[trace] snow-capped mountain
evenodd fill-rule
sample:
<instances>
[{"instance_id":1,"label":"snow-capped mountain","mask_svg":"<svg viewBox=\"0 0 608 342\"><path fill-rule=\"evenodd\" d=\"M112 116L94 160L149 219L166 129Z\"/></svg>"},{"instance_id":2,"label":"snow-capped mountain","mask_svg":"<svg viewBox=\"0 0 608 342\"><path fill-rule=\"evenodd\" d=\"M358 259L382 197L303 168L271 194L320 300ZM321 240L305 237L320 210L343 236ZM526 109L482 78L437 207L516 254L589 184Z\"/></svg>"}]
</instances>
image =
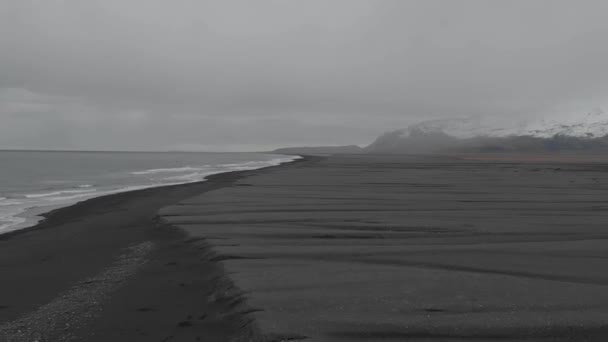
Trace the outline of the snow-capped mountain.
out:
<instances>
[{"instance_id":1,"label":"snow-capped mountain","mask_svg":"<svg viewBox=\"0 0 608 342\"><path fill-rule=\"evenodd\" d=\"M403 137L425 134L444 134L456 138L464 139L478 137L496 137L529 136L543 138L549 138L557 135L582 138L599 138L608 135L608 113L599 108L585 115L576 117L548 118L525 122L520 122L510 126L502 127L486 119L474 118L440 119L420 122L398 131Z\"/></svg>"},{"instance_id":2,"label":"snow-capped mountain","mask_svg":"<svg viewBox=\"0 0 608 342\"><path fill-rule=\"evenodd\" d=\"M595 150L608 151L608 114L599 108L582 116L545 118L502 125L489 119L471 118L443 119L424 121L405 128L388 132L379 137L369 145L363 148L356 146L344 146L280 149L275 152L300 154L335 153L397 153L475 152L552 151L572 151Z\"/></svg>"},{"instance_id":3,"label":"snow-capped mountain","mask_svg":"<svg viewBox=\"0 0 608 342\"><path fill-rule=\"evenodd\" d=\"M582 116L548 118L505 125L500 125L487 119L473 118L445 119L426 121L411 125L407 128L386 133L379 137L371 144L365 148L365 152L378 153L427 153L451 151L546 151L569 150L608 150L608 113L598 109Z\"/></svg>"},{"instance_id":4,"label":"snow-capped mountain","mask_svg":"<svg viewBox=\"0 0 608 342\"><path fill-rule=\"evenodd\" d=\"M608 135L608 113L598 108L585 115L576 117L551 119L542 119L538 121L532 122L518 129L506 129L499 131L502 136L532 136L544 138L549 138L558 135L582 138L599 138Z\"/></svg>"}]
</instances>

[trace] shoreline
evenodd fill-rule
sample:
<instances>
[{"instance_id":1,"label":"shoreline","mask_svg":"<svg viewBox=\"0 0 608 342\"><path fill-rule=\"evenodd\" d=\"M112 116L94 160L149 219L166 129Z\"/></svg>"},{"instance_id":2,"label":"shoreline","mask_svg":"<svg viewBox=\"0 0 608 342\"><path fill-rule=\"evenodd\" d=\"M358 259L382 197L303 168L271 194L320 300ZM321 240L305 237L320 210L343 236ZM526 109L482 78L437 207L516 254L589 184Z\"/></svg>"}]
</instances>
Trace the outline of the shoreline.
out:
<instances>
[{"instance_id":1,"label":"shoreline","mask_svg":"<svg viewBox=\"0 0 608 342\"><path fill-rule=\"evenodd\" d=\"M45 213L43 220L34 226L0 235L0 267L3 271L3 281L0 285L0 341L70 341L74 340L99 341L116 340L143 341L181 336L215 336L218 342L237 335L252 336L256 334L256 326L247 316L249 310L241 298L241 294L226 275L211 246L202 239L190 239L184 231L162 221L158 216L158 210L193 196L234 185L236 181L253 174L262 174L273 168L285 168L311 160L304 157L297 160L253 170L233 171L208 176L204 181L136 190L92 198Z\"/></svg>"},{"instance_id":2,"label":"shoreline","mask_svg":"<svg viewBox=\"0 0 608 342\"><path fill-rule=\"evenodd\" d=\"M43 225L0 241L0 268L4 273L0 288L0 341L197 341L272 341L309 339L322 342L429 340L605 340L608 332L604 323L608 314L607 277L603 271L608 265L605 226L608 220L602 196L608 189L604 163L511 163L461 160L452 157L336 155L328 157L308 157L278 166L217 174L202 182L133 191L95 198L48 213Z\"/></svg>"},{"instance_id":3,"label":"shoreline","mask_svg":"<svg viewBox=\"0 0 608 342\"><path fill-rule=\"evenodd\" d=\"M104 194L88 198L69 204L51 204L44 206L32 207L26 209L16 216L25 218L25 221L15 225L15 227L24 226L19 228L13 228L9 226L10 229L4 232L0 232L0 240L6 239L25 231L37 229L37 226L45 224L49 217L64 209L97 199L117 195L124 194L152 189L180 186L184 186L211 181L214 177L224 175L252 171L263 170L267 168L277 167L299 161L304 160L309 157L302 155L287 155L295 158L289 161L256 169L231 171L221 172L205 176L202 180L191 182L168 184L144 186L140 188L132 190L118 191ZM30 220L37 220L29 224L26 222ZM105 153L105 151L98 151L101 153ZM82 151L73 151L77 153Z\"/></svg>"}]
</instances>

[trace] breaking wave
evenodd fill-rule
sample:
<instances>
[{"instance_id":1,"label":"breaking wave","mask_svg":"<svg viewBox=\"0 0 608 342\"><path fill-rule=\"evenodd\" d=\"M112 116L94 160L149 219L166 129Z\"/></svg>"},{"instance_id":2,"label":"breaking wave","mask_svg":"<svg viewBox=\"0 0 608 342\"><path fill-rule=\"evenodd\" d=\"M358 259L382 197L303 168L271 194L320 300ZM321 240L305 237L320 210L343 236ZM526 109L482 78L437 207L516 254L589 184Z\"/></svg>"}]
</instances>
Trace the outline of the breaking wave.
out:
<instances>
[{"instance_id":1,"label":"breaking wave","mask_svg":"<svg viewBox=\"0 0 608 342\"><path fill-rule=\"evenodd\" d=\"M208 176L224 172L250 170L276 165L302 158L295 156L283 156L265 160L249 161L232 163L207 164L199 166L185 166L170 168L158 168L142 170L127 171L122 175L111 175L121 179L117 184L108 183L107 179L101 178L93 184L85 183L79 184L77 183L68 188L49 189L40 191L31 191L0 196L0 234L6 232L30 226L39 221L40 217L34 216L45 211L40 208L55 208L70 205L83 200L111 194L161 186L182 184L203 181ZM37 214L29 215L29 211L35 211Z\"/></svg>"}]
</instances>

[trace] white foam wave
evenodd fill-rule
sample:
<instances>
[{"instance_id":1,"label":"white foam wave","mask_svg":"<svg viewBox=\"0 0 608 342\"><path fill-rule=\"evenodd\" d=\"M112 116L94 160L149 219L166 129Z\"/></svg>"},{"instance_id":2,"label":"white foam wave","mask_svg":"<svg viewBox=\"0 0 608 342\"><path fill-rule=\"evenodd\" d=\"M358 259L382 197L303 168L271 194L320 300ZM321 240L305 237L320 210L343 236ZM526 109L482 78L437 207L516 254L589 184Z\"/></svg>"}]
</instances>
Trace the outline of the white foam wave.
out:
<instances>
[{"instance_id":1,"label":"white foam wave","mask_svg":"<svg viewBox=\"0 0 608 342\"><path fill-rule=\"evenodd\" d=\"M83 194L78 194L65 196L61 196L45 197L44 199L48 201L68 201L76 199L90 197L97 196L100 194L94 193L81 193Z\"/></svg>"},{"instance_id":2,"label":"white foam wave","mask_svg":"<svg viewBox=\"0 0 608 342\"><path fill-rule=\"evenodd\" d=\"M27 220L24 218L10 214L8 215L0 215L0 233L6 232L12 230L12 226L13 227L16 227L24 223Z\"/></svg>"},{"instance_id":3,"label":"white foam wave","mask_svg":"<svg viewBox=\"0 0 608 342\"><path fill-rule=\"evenodd\" d=\"M66 194L77 194L95 192L96 190L97 189L87 188L88 189L74 190L60 190L46 193L26 194L25 197L28 198L40 198L51 197Z\"/></svg>"},{"instance_id":4,"label":"white foam wave","mask_svg":"<svg viewBox=\"0 0 608 342\"><path fill-rule=\"evenodd\" d=\"M162 180L171 184L179 184L195 182L204 180L208 176L219 173L237 171L251 170L276 165L298 159L302 157L287 156L289 157L283 157L262 161L252 161L237 163L221 164L199 170L199 172L195 172L182 175L172 176L163 178Z\"/></svg>"},{"instance_id":5,"label":"white foam wave","mask_svg":"<svg viewBox=\"0 0 608 342\"><path fill-rule=\"evenodd\" d=\"M11 200L6 198L5 198L0 198L0 206L7 206L20 205L24 203L20 201Z\"/></svg>"},{"instance_id":6,"label":"white foam wave","mask_svg":"<svg viewBox=\"0 0 608 342\"><path fill-rule=\"evenodd\" d=\"M252 161L240 163L221 164L217 166L222 167L233 169L253 169L277 165L282 163L302 158L298 156L290 156L288 157L283 157L275 158L270 160L262 161Z\"/></svg>"},{"instance_id":7,"label":"white foam wave","mask_svg":"<svg viewBox=\"0 0 608 342\"><path fill-rule=\"evenodd\" d=\"M202 168L198 167L184 166L186 167L169 168L165 168L153 169L138 171L131 172L131 174L136 175L154 174L159 173L169 173L180 172L197 171L201 169Z\"/></svg>"},{"instance_id":8,"label":"white foam wave","mask_svg":"<svg viewBox=\"0 0 608 342\"><path fill-rule=\"evenodd\" d=\"M212 174L215 172L197 172L195 173L191 173L183 175L163 178L163 181L166 181L180 183L186 183L200 181L204 180L204 177Z\"/></svg>"},{"instance_id":9,"label":"white foam wave","mask_svg":"<svg viewBox=\"0 0 608 342\"><path fill-rule=\"evenodd\" d=\"M82 200L90 198L103 196L118 193L139 190L156 187L169 184L155 183L154 184L144 185L123 186L123 187L111 189L100 191L76 193L71 195L63 196L58 196L48 197L42 198L46 201L57 202L69 202L73 203L78 202L75 200Z\"/></svg>"},{"instance_id":10,"label":"white foam wave","mask_svg":"<svg viewBox=\"0 0 608 342\"><path fill-rule=\"evenodd\" d=\"M171 168L163 168L135 171L130 173L134 175L143 175L163 173L170 173L191 172L190 174L177 176L166 177L165 179L195 179L194 173L208 175L214 173L218 173L230 171L253 169L263 167L276 165L301 158L298 156L284 156L286 157L281 157L263 161L250 161L238 163L234 163L213 165L204 165L196 167L190 166Z\"/></svg>"},{"instance_id":11,"label":"white foam wave","mask_svg":"<svg viewBox=\"0 0 608 342\"><path fill-rule=\"evenodd\" d=\"M87 199L100 196L161 186L183 184L202 181L209 175L232 171L249 170L276 165L301 158L302 157L286 156L263 161L251 161L247 162L213 165L205 165L198 167L189 166L177 168L154 169L130 172L135 175L144 175L169 173L168 177L157 179L151 184L125 186L118 188L98 186L94 188L92 184L81 184L74 188L21 195L17 198L0 197L0 233L11 231L29 226L40 220L38 216L42 212L50 210L45 208L56 208L75 203ZM32 208L39 208L33 213ZM174 175L181 172L186 174ZM150 178L144 181L149 182Z\"/></svg>"}]
</instances>

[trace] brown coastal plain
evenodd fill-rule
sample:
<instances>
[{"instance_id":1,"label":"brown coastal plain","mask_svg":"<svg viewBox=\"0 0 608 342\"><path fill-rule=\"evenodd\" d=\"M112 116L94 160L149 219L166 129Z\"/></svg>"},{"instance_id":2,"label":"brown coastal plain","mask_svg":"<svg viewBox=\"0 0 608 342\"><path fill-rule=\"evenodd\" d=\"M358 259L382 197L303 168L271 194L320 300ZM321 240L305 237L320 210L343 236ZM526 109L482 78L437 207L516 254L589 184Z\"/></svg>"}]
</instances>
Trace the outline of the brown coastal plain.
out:
<instances>
[{"instance_id":1,"label":"brown coastal plain","mask_svg":"<svg viewBox=\"0 0 608 342\"><path fill-rule=\"evenodd\" d=\"M146 190L98 198L53 213L40 227L0 239L0 340L17 341L425 341L606 341L608 332L608 162L555 159L497 160L485 157L372 156L356 155L309 158L277 167L211 177L208 182Z\"/></svg>"}]
</instances>

